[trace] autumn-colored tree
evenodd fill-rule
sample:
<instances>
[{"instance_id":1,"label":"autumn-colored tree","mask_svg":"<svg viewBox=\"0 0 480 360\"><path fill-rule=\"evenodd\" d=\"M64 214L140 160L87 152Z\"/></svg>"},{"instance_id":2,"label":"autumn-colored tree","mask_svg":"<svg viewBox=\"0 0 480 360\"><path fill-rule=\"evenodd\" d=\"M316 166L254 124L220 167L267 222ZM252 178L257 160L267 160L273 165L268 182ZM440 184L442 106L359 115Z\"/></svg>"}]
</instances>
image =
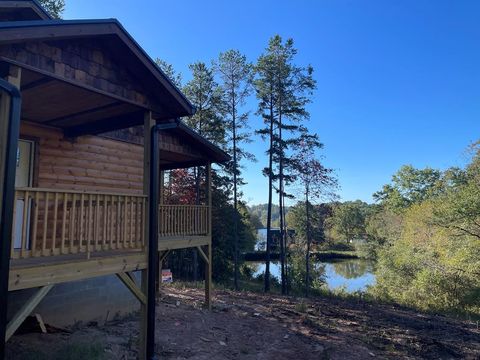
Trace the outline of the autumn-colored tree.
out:
<instances>
[{"instance_id":1,"label":"autumn-colored tree","mask_svg":"<svg viewBox=\"0 0 480 360\"><path fill-rule=\"evenodd\" d=\"M324 167L315 155L315 150L324 147L319 141L317 136L313 135L306 138L299 144L296 159L296 173L299 184L300 184L305 206L306 240L305 267L305 296L308 298L311 279L310 276L310 254L312 239L311 202L317 200L325 196L332 195L332 190L336 189L337 183L332 170Z\"/></svg>"}]
</instances>

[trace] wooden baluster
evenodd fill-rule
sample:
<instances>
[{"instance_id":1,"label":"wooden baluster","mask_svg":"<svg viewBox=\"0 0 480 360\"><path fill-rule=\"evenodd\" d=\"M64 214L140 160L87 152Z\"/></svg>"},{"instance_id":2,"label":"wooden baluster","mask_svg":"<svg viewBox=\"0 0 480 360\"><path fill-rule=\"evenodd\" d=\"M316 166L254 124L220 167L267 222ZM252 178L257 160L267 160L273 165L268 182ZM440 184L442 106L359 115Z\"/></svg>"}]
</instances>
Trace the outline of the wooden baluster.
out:
<instances>
[{"instance_id":1,"label":"wooden baluster","mask_svg":"<svg viewBox=\"0 0 480 360\"><path fill-rule=\"evenodd\" d=\"M174 224L174 234L177 235L178 235L178 206L175 206L175 216L173 218L175 219Z\"/></svg>"},{"instance_id":2,"label":"wooden baluster","mask_svg":"<svg viewBox=\"0 0 480 360\"><path fill-rule=\"evenodd\" d=\"M176 206L175 226L175 230L177 236L178 235L182 232L180 232L181 224L181 208L177 205Z\"/></svg>"},{"instance_id":3,"label":"wooden baluster","mask_svg":"<svg viewBox=\"0 0 480 360\"><path fill-rule=\"evenodd\" d=\"M187 232L187 221L188 221L187 217L187 213L188 207L186 206L184 206L182 207L183 219L182 234L186 234Z\"/></svg>"},{"instance_id":4,"label":"wooden baluster","mask_svg":"<svg viewBox=\"0 0 480 360\"><path fill-rule=\"evenodd\" d=\"M65 248L66 228L67 210L68 194L69 193L64 193L63 196L62 222L61 239L61 254L65 254Z\"/></svg>"},{"instance_id":5,"label":"wooden baluster","mask_svg":"<svg viewBox=\"0 0 480 360\"><path fill-rule=\"evenodd\" d=\"M69 253L73 253L74 243L74 239L77 235L78 237L78 232L74 231L77 229L77 225L78 223L76 219L76 195L75 192L72 196L71 218L70 229L70 246Z\"/></svg>"},{"instance_id":6,"label":"wooden baluster","mask_svg":"<svg viewBox=\"0 0 480 360\"><path fill-rule=\"evenodd\" d=\"M142 225L143 211L143 198L139 197L138 200L139 204L138 213L138 232L139 230L137 237L137 247L140 248L142 247L143 229Z\"/></svg>"},{"instance_id":7,"label":"wooden baluster","mask_svg":"<svg viewBox=\"0 0 480 360\"><path fill-rule=\"evenodd\" d=\"M26 254L27 240L28 220L29 198L29 191L25 191L24 194L24 200L23 213L22 226L21 241L21 245L20 254L22 258L24 258Z\"/></svg>"},{"instance_id":8,"label":"wooden baluster","mask_svg":"<svg viewBox=\"0 0 480 360\"><path fill-rule=\"evenodd\" d=\"M133 220L134 218L133 231L133 240L132 238L133 247L135 248L137 247L137 243L138 223L138 198L136 195L134 198L133 196L134 211L134 215Z\"/></svg>"},{"instance_id":9,"label":"wooden baluster","mask_svg":"<svg viewBox=\"0 0 480 360\"><path fill-rule=\"evenodd\" d=\"M124 203L123 210L123 217L122 222L123 232L122 236L123 242L123 247L124 249L127 248L127 225L128 213L127 200L127 196L124 196L123 199L123 205Z\"/></svg>"},{"instance_id":10,"label":"wooden baluster","mask_svg":"<svg viewBox=\"0 0 480 360\"><path fill-rule=\"evenodd\" d=\"M84 234L84 223L86 219L85 220L84 211L84 207L85 195L86 194L82 193L80 199L81 200L80 207L80 218L79 237L79 251L82 251L83 246Z\"/></svg>"},{"instance_id":11,"label":"wooden baluster","mask_svg":"<svg viewBox=\"0 0 480 360\"><path fill-rule=\"evenodd\" d=\"M97 193L96 198L95 207L94 211L95 215L94 224L95 222L94 235L94 240L95 244L93 252L94 251L98 251L98 246L100 234L100 207L100 194Z\"/></svg>"},{"instance_id":12,"label":"wooden baluster","mask_svg":"<svg viewBox=\"0 0 480 360\"><path fill-rule=\"evenodd\" d=\"M110 231L109 244L109 248L112 249L114 248L115 234L115 218L114 203L115 203L113 194L110 197Z\"/></svg>"},{"instance_id":13,"label":"wooden baluster","mask_svg":"<svg viewBox=\"0 0 480 360\"><path fill-rule=\"evenodd\" d=\"M31 250L32 256L36 257L36 248L37 236L38 226L39 206L39 193L37 190L35 193L35 201L33 205L34 207L33 226L31 244Z\"/></svg>"},{"instance_id":14,"label":"wooden baluster","mask_svg":"<svg viewBox=\"0 0 480 360\"><path fill-rule=\"evenodd\" d=\"M17 207L17 203L19 196L19 192L17 191L15 191L15 195L13 213L13 224L12 231L11 246L11 258L15 258L16 256L15 252L15 248L16 230L16 217Z\"/></svg>"},{"instance_id":15,"label":"wooden baluster","mask_svg":"<svg viewBox=\"0 0 480 360\"><path fill-rule=\"evenodd\" d=\"M114 199L113 195L109 195L109 203L108 212L109 210L108 216L108 220L109 226L107 236L107 248L109 249L113 249L114 229Z\"/></svg>"},{"instance_id":16,"label":"wooden baluster","mask_svg":"<svg viewBox=\"0 0 480 360\"><path fill-rule=\"evenodd\" d=\"M119 249L120 247L120 223L121 209L120 196L117 196L117 205L116 224L116 239L117 247L115 248Z\"/></svg>"},{"instance_id":17,"label":"wooden baluster","mask_svg":"<svg viewBox=\"0 0 480 360\"><path fill-rule=\"evenodd\" d=\"M91 248L92 237L93 227L93 211L92 194L88 194L88 211L87 232L87 251L88 257L90 256Z\"/></svg>"},{"instance_id":18,"label":"wooden baluster","mask_svg":"<svg viewBox=\"0 0 480 360\"><path fill-rule=\"evenodd\" d=\"M133 234L134 226L134 197L132 196L130 196L130 240L129 238L130 244L129 243L131 249L132 248L134 247L133 241L134 242Z\"/></svg>"},{"instance_id":19,"label":"wooden baluster","mask_svg":"<svg viewBox=\"0 0 480 360\"><path fill-rule=\"evenodd\" d=\"M143 196L142 201L142 215L141 232L142 242L142 246L145 246L145 232L142 230L145 228L146 224L146 200Z\"/></svg>"},{"instance_id":20,"label":"wooden baluster","mask_svg":"<svg viewBox=\"0 0 480 360\"><path fill-rule=\"evenodd\" d=\"M53 224L52 243L52 247L51 252L52 250L52 255L55 255L56 244L57 232L56 234L57 229L58 211L58 194L59 193L55 192L54 197L54 205Z\"/></svg>"},{"instance_id":21,"label":"wooden baluster","mask_svg":"<svg viewBox=\"0 0 480 360\"><path fill-rule=\"evenodd\" d=\"M108 213L107 200L107 195L103 195L103 203L102 201L103 207L103 225L102 244L102 249L105 250L106 241L107 233L107 226L108 226L107 222L108 216L107 211Z\"/></svg>"},{"instance_id":22,"label":"wooden baluster","mask_svg":"<svg viewBox=\"0 0 480 360\"><path fill-rule=\"evenodd\" d=\"M43 226L42 250L42 255L45 256L47 255L46 251L47 239L48 221L49 205L49 192L45 192L45 208Z\"/></svg>"}]
</instances>

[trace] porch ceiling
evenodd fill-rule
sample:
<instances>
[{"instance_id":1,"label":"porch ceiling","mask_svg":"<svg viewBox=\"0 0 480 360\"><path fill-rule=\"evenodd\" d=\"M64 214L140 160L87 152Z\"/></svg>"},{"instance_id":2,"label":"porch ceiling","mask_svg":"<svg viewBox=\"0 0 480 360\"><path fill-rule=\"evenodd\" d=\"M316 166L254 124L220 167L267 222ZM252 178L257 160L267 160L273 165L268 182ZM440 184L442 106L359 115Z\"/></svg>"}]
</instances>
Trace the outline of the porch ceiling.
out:
<instances>
[{"instance_id":1,"label":"porch ceiling","mask_svg":"<svg viewBox=\"0 0 480 360\"><path fill-rule=\"evenodd\" d=\"M145 110L136 105L94 92L30 70L23 69L21 79L22 107L22 119L51 126L62 128L67 135L74 136L84 133L96 133L143 124L143 114Z\"/></svg>"},{"instance_id":2,"label":"porch ceiling","mask_svg":"<svg viewBox=\"0 0 480 360\"><path fill-rule=\"evenodd\" d=\"M126 128L143 125L145 109L134 104L75 85L35 71L23 68L21 74L22 120L62 129L67 137L74 137L89 134L99 134ZM202 165L209 161L220 162L225 162L229 158L225 153L181 122L176 129L170 130L171 136L182 140L177 140L177 145L172 145L170 140L160 146L162 152L161 166L164 170Z\"/></svg>"}]
</instances>

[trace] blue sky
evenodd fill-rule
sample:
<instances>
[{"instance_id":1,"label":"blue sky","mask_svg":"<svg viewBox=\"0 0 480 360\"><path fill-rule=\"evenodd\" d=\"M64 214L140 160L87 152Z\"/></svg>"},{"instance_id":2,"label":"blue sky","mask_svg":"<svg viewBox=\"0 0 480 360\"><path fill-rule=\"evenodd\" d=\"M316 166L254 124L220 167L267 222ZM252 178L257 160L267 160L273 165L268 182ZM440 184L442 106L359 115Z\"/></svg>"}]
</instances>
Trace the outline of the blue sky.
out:
<instances>
[{"instance_id":1,"label":"blue sky","mask_svg":"<svg viewBox=\"0 0 480 360\"><path fill-rule=\"evenodd\" d=\"M441 168L463 165L467 159L465 148L480 136L480 1L412 0L371 1L321 0L192 1L124 0L67 0L64 18L117 18L153 58L160 57L170 63L188 79L187 65L199 59L208 63L222 51L237 47L253 62L261 54L271 36L278 33L285 38L292 37L298 50L298 64L313 64L318 85L310 110L311 116L309 127L318 134L325 145L325 164L335 169L341 185L339 193L342 199L371 201L371 194L389 181L392 174L403 164ZM266 179L261 176L261 169L266 165L265 145L259 138L249 148L258 155L259 163L246 165L245 176L249 184L244 187L245 199L250 203L267 202ZM261 122L252 115L252 127L258 127Z\"/></svg>"}]
</instances>

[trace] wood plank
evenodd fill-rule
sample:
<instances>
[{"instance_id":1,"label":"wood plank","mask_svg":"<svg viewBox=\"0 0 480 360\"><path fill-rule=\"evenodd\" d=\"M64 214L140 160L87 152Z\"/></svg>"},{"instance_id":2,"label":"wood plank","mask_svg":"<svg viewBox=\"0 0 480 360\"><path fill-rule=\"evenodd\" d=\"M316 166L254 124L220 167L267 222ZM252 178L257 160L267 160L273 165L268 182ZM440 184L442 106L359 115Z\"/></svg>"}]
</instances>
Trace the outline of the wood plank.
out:
<instances>
[{"instance_id":1,"label":"wood plank","mask_svg":"<svg viewBox=\"0 0 480 360\"><path fill-rule=\"evenodd\" d=\"M15 332L41 301L48 293L52 289L53 285L48 285L39 289L21 308L14 316L8 324L7 327L5 342L9 340L9 339Z\"/></svg>"},{"instance_id":2,"label":"wood plank","mask_svg":"<svg viewBox=\"0 0 480 360\"><path fill-rule=\"evenodd\" d=\"M63 195L63 200L62 219L61 242L61 253L64 254L65 252L66 231L67 215L67 208L68 198L69 194L65 193Z\"/></svg>"},{"instance_id":3,"label":"wood plank","mask_svg":"<svg viewBox=\"0 0 480 360\"><path fill-rule=\"evenodd\" d=\"M43 228L42 249L42 255L47 256L48 254L46 250L47 244L47 231L48 227L49 199L49 192L44 192L45 204L44 217L43 224Z\"/></svg>"},{"instance_id":4,"label":"wood plank","mask_svg":"<svg viewBox=\"0 0 480 360\"><path fill-rule=\"evenodd\" d=\"M132 252L134 253L105 257L95 257L74 261L47 263L25 267L12 267L10 271L9 286L9 291L18 290L42 286L79 280L114 274L121 272L142 270L146 268L147 264L147 256L145 252Z\"/></svg>"},{"instance_id":5,"label":"wood plank","mask_svg":"<svg viewBox=\"0 0 480 360\"><path fill-rule=\"evenodd\" d=\"M201 247L202 246L197 246L197 249L202 258L205 262L206 263L208 264L210 260Z\"/></svg>"},{"instance_id":6,"label":"wood plank","mask_svg":"<svg viewBox=\"0 0 480 360\"><path fill-rule=\"evenodd\" d=\"M116 273L117 277L121 280L137 299L144 305L146 305L147 301L147 299L144 293L140 290L132 279L126 274L122 272L123 273Z\"/></svg>"},{"instance_id":7,"label":"wood plank","mask_svg":"<svg viewBox=\"0 0 480 360\"><path fill-rule=\"evenodd\" d=\"M168 236L166 237L161 237L159 240L159 251L172 250L178 249L189 248L206 245L210 243L210 238L207 236Z\"/></svg>"}]
</instances>

